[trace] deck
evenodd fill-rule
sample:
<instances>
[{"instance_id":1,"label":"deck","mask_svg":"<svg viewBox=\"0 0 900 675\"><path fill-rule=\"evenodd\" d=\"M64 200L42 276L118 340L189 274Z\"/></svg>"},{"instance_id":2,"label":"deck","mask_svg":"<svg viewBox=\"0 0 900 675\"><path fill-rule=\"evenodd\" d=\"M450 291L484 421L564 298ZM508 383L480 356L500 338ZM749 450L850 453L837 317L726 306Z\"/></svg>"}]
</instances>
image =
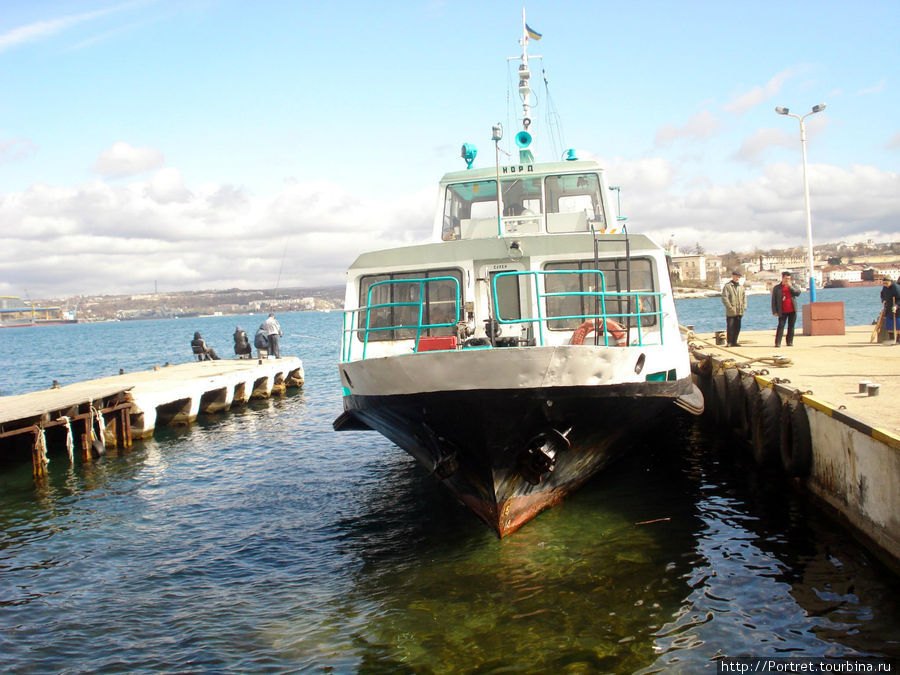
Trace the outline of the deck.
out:
<instances>
[{"instance_id":1,"label":"deck","mask_svg":"<svg viewBox=\"0 0 900 675\"><path fill-rule=\"evenodd\" d=\"M733 361L736 365L747 364L751 370L767 369L770 376L790 380L790 386L804 392L811 391L813 396L866 421L874 427L885 429L900 437L900 346L870 342L873 326L847 326L844 335L828 336L803 336L798 329L792 347L774 347L774 329L766 331L742 331L739 337L740 347L730 348L715 345L714 333L697 334L694 341L702 351L720 359ZM859 393L858 383L863 380L871 381L881 385L877 397ZM774 357L785 357L789 362L780 367L773 364Z\"/></svg>"},{"instance_id":2,"label":"deck","mask_svg":"<svg viewBox=\"0 0 900 675\"><path fill-rule=\"evenodd\" d=\"M107 377L25 394L0 398L0 454L5 459L26 449L31 453L36 477L44 474L47 447L64 443L72 457L77 446L82 459L87 460L110 445L128 448L134 437L143 438L151 436L158 425L191 424L199 413L215 413L254 399L283 394L290 387L301 387L304 381L302 362L297 357L275 359L239 359L194 362Z\"/></svg>"}]
</instances>

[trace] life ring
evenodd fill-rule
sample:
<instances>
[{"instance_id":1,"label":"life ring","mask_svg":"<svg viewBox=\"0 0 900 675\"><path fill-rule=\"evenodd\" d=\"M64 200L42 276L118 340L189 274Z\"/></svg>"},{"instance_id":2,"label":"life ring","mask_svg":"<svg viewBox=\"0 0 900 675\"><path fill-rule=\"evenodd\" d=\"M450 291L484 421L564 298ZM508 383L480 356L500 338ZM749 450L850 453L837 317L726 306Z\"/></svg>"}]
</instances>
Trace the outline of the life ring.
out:
<instances>
[{"instance_id":1,"label":"life ring","mask_svg":"<svg viewBox=\"0 0 900 675\"><path fill-rule=\"evenodd\" d=\"M752 409L751 428L751 443L754 459L759 466L773 466L777 461L780 451L780 433L781 401L779 396L774 390L767 387L760 387Z\"/></svg>"},{"instance_id":2,"label":"life ring","mask_svg":"<svg viewBox=\"0 0 900 675\"><path fill-rule=\"evenodd\" d=\"M781 416L780 450L782 465L785 471L789 476L802 478L809 475L812 465L812 442L808 416L805 405L801 402L794 400L789 400L784 404Z\"/></svg>"},{"instance_id":3,"label":"life ring","mask_svg":"<svg viewBox=\"0 0 900 675\"><path fill-rule=\"evenodd\" d=\"M610 319L589 319L583 323L574 331L569 343L571 345L582 345L587 335L594 330L595 322L598 324L600 333L604 332L604 326L608 328L609 334L615 341L615 346L624 346L627 344L626 333L624 327L615 321Z\"/></svg>"}]
</instances>

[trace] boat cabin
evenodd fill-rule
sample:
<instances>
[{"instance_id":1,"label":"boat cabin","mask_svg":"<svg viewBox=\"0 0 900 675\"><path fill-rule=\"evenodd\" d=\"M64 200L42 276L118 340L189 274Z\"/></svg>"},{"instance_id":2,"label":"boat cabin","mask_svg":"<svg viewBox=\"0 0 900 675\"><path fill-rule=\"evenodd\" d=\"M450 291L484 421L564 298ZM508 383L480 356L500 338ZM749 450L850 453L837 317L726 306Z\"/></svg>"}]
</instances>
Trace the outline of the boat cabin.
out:
<instances>
[{"instance_id":1,"label":"boat cabin","mask_svg":"<svg viewBox=\"0 0 900 675\"><path fill-rule=\"evenodd\" d=\"M522 164L448 173L441 182L442 203L435 221L436 239L442 241L485 238L512 235L582 233L591 232L606 234L619 231L617 216L611 213L603 187L602 171L596 161L575 161L535 164ZM499 176L500 198L496 195Z\"/></svg>"}]
</instances>

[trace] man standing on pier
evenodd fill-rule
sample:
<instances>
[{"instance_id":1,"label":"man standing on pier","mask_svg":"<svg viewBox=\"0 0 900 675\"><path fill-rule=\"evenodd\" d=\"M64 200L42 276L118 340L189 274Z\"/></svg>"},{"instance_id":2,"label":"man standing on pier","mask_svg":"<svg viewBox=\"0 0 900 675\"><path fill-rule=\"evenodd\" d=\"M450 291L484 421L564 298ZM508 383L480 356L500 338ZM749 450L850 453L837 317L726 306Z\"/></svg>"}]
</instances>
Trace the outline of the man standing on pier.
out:
<instances>
[{"instance_id":1,"label":"man standing on pier","mask_svg":"<svg viewBox=\"0 0 900 675\"><path fill-rule=\"evenodd\" d=\"M900 316L900 288L889 276L885 275L882 279L882 288L880 296L884 306L883 313L883 325L889 332L893 331L893 340L895 344L900 344L900 326L897 325L897 321Z\"/></svg>"},{"instance_id":2,"label":"man standing on pier","mask_svg":"<svg viewBox=\"0 0 900 675\"><path fill-rule=\"evenodd\" d=\"M746 311L747 305L745 290L740 283L742 273L736 269L732 271L732 279L722 287L722 301L726 311L727 337L727 346L739 346L738 339L741 328L742 317Z\"/></svg>"},{"instance_id":3,"label":"man standing on pier","mask_svg":"<svg viewBox=\"0 0 900 675\"><path fill-rule=\"evenodd\" d=\"M270 313L268 317L263 324L264 327L268 336L269 348L269 354L274 356L276 358L280 358L279 343L279 337L284 336L279 323L276 319L274 313Z\"/></svg>"},{"instance_id":4,"label":"man standing on pier","mask_svg":"<svg viewBox=\"0 0 900 675\"><path fill-rule=\"evenodd\" d=\"M771 305L773 316L778 317L778 321L775 339L775 346L780 347L785 326L787 322L786 344L789 348L793 343L797 306L795 298L801 294L800 288L792 282L792 274L788 271L782 271L781 283L774 285L771 296Z\"/></svg>"}]
</instances>

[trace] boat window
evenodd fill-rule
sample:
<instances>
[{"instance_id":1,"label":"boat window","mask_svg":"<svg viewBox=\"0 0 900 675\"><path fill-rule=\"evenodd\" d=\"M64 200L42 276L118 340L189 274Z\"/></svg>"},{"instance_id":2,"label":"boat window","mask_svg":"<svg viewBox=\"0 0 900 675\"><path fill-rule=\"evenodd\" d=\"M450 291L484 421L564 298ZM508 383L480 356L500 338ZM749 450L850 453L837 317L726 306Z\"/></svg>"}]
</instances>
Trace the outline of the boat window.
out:
<instances>
[{"instance_id":1,"label":"boat window","mask_svg":"<svg viewBox=\"0 0 900 675\"><path fill-rule=\"evenodd\" d=\"M590 231L592 226L595 231L603 231L605 227L605 220L602 203L600 182L598 174L586 173L580 174L551 175L546 177L547 210L547 231L551 233L568 232L583 232Z\"/></svg>"},{"instance_id":2,"label":"boat window","mask_svg":"<svg viewBox=\"0 0 900 675\"><path fill-rule=\"evenodd\" d=\"M541 179L538 177L524 178L507 179L501 181L502 193L502 211L504 232L508 234L527 233L540 233L543 210L543 204L541 188Z\"/></svg>"},{"instance_id":3,"label":"boat window","mask_svg":"<svg viewBox=\"0 0 900 675\"><path fill-rule=\"evenodd\" d=\"M495 179L451 184L447 186L443 213L442 240L446 241L465 238L497 236L497 192Z\"/></svg>"},{"instance_id":4,"label":"boat window","mask_svg":"<svg viewBox=\"0 0 900 675\"><path fill-rule=\"evenodd\" d=\"M574 317L548 321L548 329L553 330L574 330L588 316L602 313L604 308L595 309L596 296L584 295L565 295L546 298L546 316L551 317ZM646 295L642 296L605 296L605 312L620 324L637 327L639 319L635 316L629 317L615 315L637 314L638 310L636 302L640 302L640 324L643 329L657 324L657 315L642 316L659 311L657 296ZM603 274L606 292L626 292L630 284L626 258L610 259L573 261L546 264L544 269L548 271L563 270L600 270ZM591 274L549 274L544 276L546 293L588 293L600 288L600 276ZM655 292L651 260L647 258L631 258L630 287L632 292ZM629 311L629 298L632 306Z\"/></svg>"},{"instance_id":5,"label":"boat window","mask_svg":"<svg viewBox=\"0 0 900 675\"><path fill-rule=\"evenodd\" d=\"M493 309L495 317L505 320L517 320L522 318L520 290L519 285L519 277L515 276L501 276L496 282L497 295L494 299L496 305ZM492 287L494 286L493 279L499 273L491 273Z\"/></svg>"},{"instance_id":6,"label":"boat window","mask_svg":"<svg viewBox=\"0 0 900 675\"><path fill-rule=\"evenodd\" d=\"M372 309L369 313L369 328L384 328L388 330L369 331L368 341L385 341L407 339L415 339L419 325L419 313L420 295L424 288L424 297L422 301L422 326L434 326L422 329L421 336L456 335L455 322L463 316L457 316L457 308L462 306L462 298L457 302L457 284L448 279L437 279L423 283L403 280L431 279L438 277L454 277L459 283L458 289L462 292L462 272L456 268L366 276L360 279L359 307L365 307L368 300L370 306L387 305ZM367 312L359 311L358 328L365 331ZM378 282L391 281L398 283L380 284L374 287L370 299L368 290ZM358 334L360 340L364 340L364 332Z\"/></svg>"}]
</instances>

